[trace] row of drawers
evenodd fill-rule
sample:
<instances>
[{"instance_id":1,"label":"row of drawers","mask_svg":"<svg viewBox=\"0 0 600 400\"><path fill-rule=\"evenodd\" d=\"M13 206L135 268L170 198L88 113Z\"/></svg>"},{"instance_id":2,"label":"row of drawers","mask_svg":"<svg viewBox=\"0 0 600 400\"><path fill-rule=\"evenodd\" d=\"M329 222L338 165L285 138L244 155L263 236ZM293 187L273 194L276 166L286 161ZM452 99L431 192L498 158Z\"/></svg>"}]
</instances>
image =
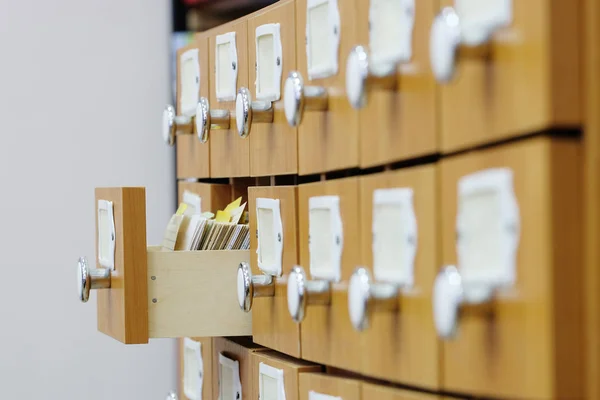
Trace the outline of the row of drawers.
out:
<instances>
[{"instance_id":1,"label":"row of drawers","mask_svg":"<svg viewBox=\"0 0 600 400\"><path fill-rule=\"evenodd\" d=\"M251 15L197 35L191 44L178 52L177 111L166 112L164 131L168 142L177 141L177 173L179 178L263 176L291 174L306 175L356 167L367 168L439 153L448 154L467 148L548 129L580 127L581 123L581 106L579 3L555 0L504 0L486 5L492 17L508 6L507 26L491 24L486 32L479 20L496 21L469 2L456 0L455 8L460 18L453 18L443 6L452 5L453 1L387 1L283 0ZM456 59L456 75L449 81L433 73L437 61ZM435 36L441 28L441 38L451 38L447 23L460 21L459 45L456 49L443 41L438 47ZM305 84L303 91L293 85L299 81L287 79L296 70ZM287 123L290 115L298 117L299 112L302 118L297 127ZM322 24L310 24L316 18L327 16ZM355 45L363 45L364 54L357 55ZM392 65L382 79L382 65ZM254 118L248 119L247 112L252 111ZM474 40L478 33L485 39ZM355 98L365 100L359 106ZM259 101L243 103L252 98Z\"/></svg>"},{"instance_id":2,"label":"row of drawers","mask_svg":"<svg viewBox=\"0 0 600 400\"><path fill-rule=\"evenodd\" d=\"M252 335L255 342L288 355L386 380L430 389L504 398L574 398L581 393L582 290L579 141L538 137L507 145L445 158L438 163L361 176L290 186L250 187L248 191L251 232L251 268L254 276L274 275L274 292L252 300ZM306 287L325 281L331 282L328 301L318 306L322 298L308 292L298 295L298 275L291 272L298 265L304 270ZM181 182L187 190L197 191L208 199L219 199L220 185ZM314 199L338 199L340 228L336 231L335 217L324 212L327 206L310 206ZM257 216L259 198L279 201L277 212L266 213L262 225ZM280 239L281 270L273 269L269 260L277 259L277 245L260 237ZM275 213L281 215L281 226L272 222ZM451 270L439 270L444 266L456 265L458 273ZM330 267L339 261L339 270Z\"/></svg>"},{"instance_id":3,"label":"row of drawers","mask_svg":"<svg viewBox=\"0 0 600 400\"><path fill-rule=\"evenodd\" d=\"M232 399L241 400L252 399L275 400L368 400L372 399L385 400L442 400L440 396L401 389L375 383L327 373L326 367L295 359L256 345L244 338L186 338L181 344L181 394L183 399L193 400L206 399ZM280 380L282 388L278 386Z\"/></svg>"},{"instance_id":4,"label":"row of drawers","mask_svg":"<svg viewBox=\"0 0 600 400\"><path fill-rule=\"evenodd\" d=\"M98 291L98 329L124 343L147 343L149 338L180 337L252 336L254 342L293 357L379 379L431 390L508 399L557 399L582 397L583 386L583 293L581 229L581 142L576 138L554 138L539 136L513 143L443 158L437 163L363 175L288 186L247 187L252 241L250 251L212 251L172 252L146 247L145 193L142 188L97 189L98 217L97 269L91 271L84 260L79 263L80 294L85 302L91 289L107 289ZM197 190L202 197L202 209L219 209L241 191L240 187L184 182L188 190ZM253 277L249 279L244 268L248 263Z\"/></svg>"}]
</instances>

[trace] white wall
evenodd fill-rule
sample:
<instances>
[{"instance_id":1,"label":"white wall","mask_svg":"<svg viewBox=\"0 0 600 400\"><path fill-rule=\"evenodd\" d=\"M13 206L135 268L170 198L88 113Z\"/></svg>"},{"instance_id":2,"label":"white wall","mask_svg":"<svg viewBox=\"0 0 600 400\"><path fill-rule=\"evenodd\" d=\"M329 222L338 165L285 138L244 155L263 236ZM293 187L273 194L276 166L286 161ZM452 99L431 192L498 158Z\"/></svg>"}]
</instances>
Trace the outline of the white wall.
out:
<instances>
[{"instance_id":1,"label":"white wall","mask_svg":"<svg viewBox=\"0 0 600 400\"><path fill-rule=\"evenodd\" d=\"M169 0L0 0L0 280L0 398L73 399L164 399L168 390L176 387L175 343L171 340L158 340L143 346L125 346L96 331L96 294L87 304L79 303L76 293L76 261L81 254L94 260L94 186L147 186L148 241L157 244L175 203L174 152L162 143L159 129L162 109L169 98L169 59L170 5Z\"/></svg>"}]
</instances>

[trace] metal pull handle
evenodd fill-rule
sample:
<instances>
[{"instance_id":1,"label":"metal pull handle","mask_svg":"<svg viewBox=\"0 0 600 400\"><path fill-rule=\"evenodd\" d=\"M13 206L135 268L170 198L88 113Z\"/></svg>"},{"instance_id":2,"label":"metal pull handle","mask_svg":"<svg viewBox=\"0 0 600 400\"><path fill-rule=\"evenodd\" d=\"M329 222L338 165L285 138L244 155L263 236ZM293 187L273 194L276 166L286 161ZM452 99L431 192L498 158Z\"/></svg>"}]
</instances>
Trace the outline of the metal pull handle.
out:
<instances>
[{"instance_id":1,"label":"metal pull handle","mask_svg":"<svg viewBox=\"0 0 600 400\"><path fill-rule=\"evenodd\" d=\"M353 108L358 109L363 108L366 104L368 90L375 88L390 90L395 89L397 82L397 77L396 73L398 64L390 64L388 69L374 73L369 66L369 56L367 50L362 46L355 46L348 55L346 69L346 90L348 99Z\"/></svg>"},{"instance_id":2,"label":"metal pull handle","mask_svg":"<svg viewBox=\"0 0 600 400\"><path fill-rule=\"evenodd\" d=\"M240 137L245 138L249 136L252 123L272 123L274 118L274 110L271 102L259 101L252 101L252 97L249 89L243 87L239 89L236 99L236 128Z\"/></svg>"},{"instance_id":3,"label":"metal pull handle","mask_svg":"<svg viewBox=\"0 0 600 400\"><path fill-rule=\"evenodd\" d=\"M304 86L303 78L298 71L291 72L286 80L284 88L284 107L286 118L290 126L297 127L301 122L305 110L324 111L328 109L329 100L327 90L321 86Z\"/></svg>"},{"instance_id":4,"label":"metal pull handle","mask_svg":"<svg viewBox=\"0 0 600 400\"><path fill-rule=\"evenodd\" d=\"M261 275L253 276L250 267L245 261L239 264L237 272L237 295L240 308L245 312L249 312L252 307L254 297L270 297L274 296L275 288L274 278L269 275Z\"/></svg>"},{"instance_id":5,"label":"metal pull handle","mask_svg":"<svg viewBox=\"0 0 600 400\"><path fill-rule=\"evenodd\" d=\"M201 97L196 109L195 122L195 128L197 136L201 143L207 143L209 135L211 129L229 129L230 125L230 114L228 110L210 110L210 104L207 98Z\"/></svg>"},{"instance_id":6,"label":"metal pull handle","mask_svg":"<svg viewBox=\"0 0 600 400\"><path fill-rule=\"evenodd\" d=\"M475 48L489 42L494 32L500 28L509 24L512 18L512 11L511 0L505 0L500 5L500 9L495 9L495 13L482 19L465 23L461 19L458 12L452 7L444 7L435 18L430 31L430 60L433 73L437 81L441 83L446 83L452 80L455 74L458 49L463 46Z\"/></svg>"},{"instance_id":7,"label":"metal pull handle","mask_svg":"<svg viewBox=\"0 0 600 400\"><path fill-rule=\"evenodd\" d=\"M389 312L398 310L398 301L400 294L399 286L393 284L373 282L370 272L365 267L360 267L355 270L350 280L348 291L348 306L350 318L354 328L358 331L362 331L368 328L371 316L375 312Z\"/></svg>"},{"instance_id":8,"label":"metal pull handle","mask_svg":"<svg viewBox=\"0 0 600 400\"><path fill-rule=\"evenodd\" d=\"M288 310L293 320L298 323L302 322L305 318L307 305L329 305L331 302L331 283L324 280L317 280L311 281L307 279L304 269L300 266L295 266L292 270L289 276L287 290Z\"/></svg>"},{"instance_id":9,"label":"metal pull handle","mask_svg":"<svg viewBox=\"0 0 600 400\"><path fill-rule=\"evenodd\" d=\"M182 115L176 116L175 109L172 105L167 105L163 113L163 124L162 129L163 139L167 145L172 146L175 144L178 127L185 125L191 125L191 131L189 134L196 134L201 143L205 143L208 139L208 127L210 123L208 99L202 97L197 105L195 115L191 117Z\"/></svg>"},{"instance_id":10,"label":"metal pull handle","mask_svg":"<svg viewBox=\"0 0 600 400\"><path fill-rule=\"evenodd\" d=\"M451 265L443 267L435 279L433 291L433 307L434 321L439 338L449 339L455 336L457 330L461 309L466 305L490 305L494 295L495 287L481 283L477 287L471 288L469 296L466 295L463 279L459 271L456 267Z\"/></svg>"},{"instance_id":11,"label":"metal pull handle","mask_svg":"<svg viewBox=\"0 0 600 400\"><path fill-rule=\"evenodd\" d=\"M111 287L111 270L106 268L93 269L89 268L87 260L85 257L80 257L78 263L78 268L77 272L78 276L78 292L80 300L84 303L88 301L91 288L92 289L105 289Z\"/></svg>"}]
</instances>

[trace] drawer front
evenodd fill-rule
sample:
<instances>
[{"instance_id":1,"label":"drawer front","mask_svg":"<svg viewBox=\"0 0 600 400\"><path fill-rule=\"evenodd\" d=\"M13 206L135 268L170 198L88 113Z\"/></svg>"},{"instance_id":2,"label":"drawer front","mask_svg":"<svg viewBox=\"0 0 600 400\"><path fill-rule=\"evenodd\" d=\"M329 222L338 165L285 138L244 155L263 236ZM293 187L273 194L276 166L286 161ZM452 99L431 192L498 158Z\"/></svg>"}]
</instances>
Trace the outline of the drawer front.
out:
<instances>
[{"instance_id":1,"label":"drawer front","mask_svg":"<svg viewBox=\"0 0 600 400\"><path fill-rule=\"evenodd\" d=\"M235 97L227 96L237 92L240 87L247 87L249 65L248 54L247 19L240 19L209 31L209 48L208 53L210 77L210 93L209 100L211 112L220 112L224 110L228 111L230 116L229 129L211 129L209 136L211 155L211 177L222 178L250 176L250 146L248 138L243 138L238 135L235 126ZM233 60L237 59L236 67L237 77L236 82L229 87L224 83L222 89L219 85L219 96L217 96L217 57L219 57L217 45L217 36L235 34L235 46L230 41L230 47L221 53L220 58L228 61L227 65L219 63L220 73L232 72L228 69L233 67ZM224 77L219 76L220 82L228 82Z\"/></svg>"},{"instance_id":2,"label":"drawer front","mask_svg":"<svg viewBox=\"0 0 600 400\"><path fill-rule=\"evenodd\" d=\"M110 271L110 288L97 290L97 315L99 331L125 344L141 344L148 343L149 335L148 309L147 305L148 295L147 278L146 211L145 188L96 188L95 193L96 202L94 210L98 207L96 214L96 260L88 265L101 269L111 269L104 260L111 260L114 268ZM98 247L99 237L103 243L113 243L112 252L109 245L102 246L103 251ZM103 222L98 221L98 214L103 214Z\"/></svg>"},{"instance_id":3,"label":"drawer front","mask_svg":"<svg viewBox=\"0 0 600 400\"><path fill-rule=\"evenodd\" d=\"M460 149L488 143L554 127L568 127L579 126L582 121L581 109L580 14L581 3L556 0L516 1L512 2L512 23L495 31L489 41L478 47L460 46L456 60L455 78L441 86L441 138L443 152L448 153ZM443 0L441 6L449 6L454 3L450 0Z\"/></svg>"},{"instance_id":4,"label":"drawer front","mask_svg":"<svg viewBox=\"0 0 600 400\"><path fill-rule=\"evenodd\" d=\"M385 65L390 56L384 54L395 54L395 60L400 60L391 76L396 81L382 87L367 87L365 105L360 111L360 167L369 167L432 154L439 152L439 146L436 121L438 117L437 106L437 88L434 77L429 66L429 38L430 27L437 9L438 1L428 0L409 2L399 2L397 7L383 6L380 1L378 6L373 6L374 1L358 1L358 15L357 28L359 35L357 44L364 45L375 66ZM402 21L407 24L413 24L413 28L405 30L384 24L391 23L401 25L396 21ZM395 50L406 47L402 53L386 53L393 42ZM410 8L406 9L399 4L412 4L412 16L403 16L411 13ZM373 26L371 39L369 27L370 19ZM391 18L389 13L399 13ZM384 32L383 36L377 33Z\"/></svg>"},{"instance_id":5,"label":"drawer front","mask_svg":"<svg viewBox=\"0 0 600 400\"><path fill-rule=\"evenodd\" d=\"M295 174L298 170L297 130L287 123L283 106L283 84L288 74L296 68L296 29L294 0L284 0L271 7L250 16L248 20L248 65L253 66L257 64L257 28L269 24L279 24L281 47L281 56L280 61L282 70L281 77L277 83L281 97L272 103L274 110L273 121L265 123L254 121L251 126L251 131L249 136L251 156L250 158L251 176L263 176L289 174ZM249 89L254 100L257 96L257 92L255 82L257 82L257 69L251 66L248 70L249 76Z\"/></svg>"},{"instance_id":6,"label":"drawer front","mask_svg":"<svg viewBox=\"0 0 600 400\"><path fill-rule=\"evenodd\" d=\"M253 275L266 274L271 275L274 271L271 265L264 265L264 271L259 268L258 235L259 226L264 226L266 233L265 238L278 239L275 231L281 228L281 242L270 243L265 240L260 243L261 247L265 252L273 253L272 258L280 258L281 262L275 269L280 268L281 275L276 274L271 276L276 277L275 292L273 297L258 297L254 299L252 307L253 317L252 333L254 342L295 357L300 357L300 327L290 318L287 307L287 289L286 280L291 270L298 262L297 187L293 186L275 186L271 187L248 187L250 226L250 243L251 265ZM261 209L261 223L257 217L257 208Z\"/></svg>"},{"instance_id":7,"label":"drawer front","mask_svg":"<svg viewBox=\"0 0 600 400\"><path fill-rule=\"evenodd\" d=\"M340 399L347 400L361 400L361 385L360 381L356 380L333 376L322 373L304 373L300 375L300 400L336 400Z\"/></svg>"},{"instance_id":8,"label":"drawer front","mask_svg":"<svg viewBox=\"0 0 600 400\"><path fill-rule=\"evenodd\" d=\"M373 303L363 319L367 324L361 335L361 372L365 375L436 390L439 386L438 366L440 361L438 342L432 316L431 290L439 263L439 252L437 204L437 168L433 164L363 177L360 182L361 203L361 245L365 267L370 270L373 285L403 286L398 295L391 298L395 300L395 309L377 309L377 304ZM377 267L373 264L377 251ZM348 294L355 295L353 286Z\"/></svg>"},{"instance_id":9,"label":"drawer front","mask_svg":"<svg viewBox=\"0 0 600 400\"><path fill-rule=\"evenodd\" d=\"M202 212L211 212L215 213L219 210L224 210L228 204L232 201L232 186L223 184L211 184L195 182L186 182L180 181L178 184L178 198L179 203L183 201L183 195L186 190L201 197L201 208Z\"/></svg>"},{"instance_id":10,"label":"drawer front","mask_svg":"<svg viewBox=\"0 0 600 400\"><path fill-rule=\"evenodd\" d=\"M252 394L252 353L265 350L265 349L253 343L250 338L242 338L228 339L220 337L213 339L213 348L212 359L213 367L212 396L208 397L214 399L234 399L246 400L253 399Z\"/></svg>"},{"instance_id":11,"label":"drawer front","mask_svg":"<svg viewBox=\"0 0 600 400\"><path fill-rule=\"evenodd\" d=\"M195 77L190 75L188 68L184 68L184 63L189 60L189 51L197 50L198 54L197 60L199 69L199 91L198 102L200 97L207 97L209 93L209 85L208 40L205 35L196 35L192 44L177 51L177 114L184 112L189 116L191 103L187 92L196 89L195 82L189 80ZM201 143L192 126L193 120L188 124L178 125L176 138L177 154L177 175L178 179L191 178L208 178L210 174L210 147L208 143ZM195 101L196 96L192 96Z\"/></svg>"},{"instance_id":12,"label":"drawer front","mask_svg":"<svg viewBox=\"0 0 600 400\"><path fill-rule=\"evenodd\" d=\"M581 197L579 144L576 140L535 138L514 144L445 159L441 163L441 203L442 263L456 265L462 282L463 300L455 333L443 341L442 373L444 390L502 398L553 399L582 397L582 317L581 313L582 287L580 228ZM499 171L509 171L509 181L500 181ZM440 301L452 300L452 296L440 295Z\"/></svg>"},{"instance_id":13,"label":"drawer front","mask_svg":"<svg viewBox=\"0 0 600 400\"><path fill-rule=\"evenodd\" d=\"M347 178L342 179L299 185L298 192L300 247L300 264L304 269L308 280L316 280L312 270L309 240L314 240L315 259L318 251L325 251L318 247L333 242L328 238L311 237L309 219L311 198L324 198L324 196L336 198L339 203L339 218L334 208L326 214L328 220L337 218L341 219L341 237L334 242L341 247L341 259L338 270L332 274L339 274L339 279L328 279L332 282L331 300L329 305L307 305L305 320L301 324L301 340L302 358L332 366L357 371L360 367L360 337L351 324L348 312L347 291L347 283L356 265L359 265L361 256L358 233L360 227L359 214L359 178ZM337 230L334 222L324 228L333 234ZM315 226L314 235L318 234L319 227ZM340 250L336 247L331 250L331 254ZM317 223L321 218L315 217L312 222Z\"/></svg>"},{"instance_id":14,"label":"drawer front","mask_svg":"<svg viewBox=\"0 0 600 400\"><path fill-rule=\"evenodd\" d=\"M307 0L296 0L296 31L298 71L302 77L305 86L314 86L323 87L328 93L327 111L305 110L298 128L299 174L304 175L348 168L357 167L359 162L359 138L358 113L352 109L345 95L346 56L357 42L358 1L354 0L328 1L330 21L334 14L339 14L339 29L329 26L320 30L313 26L319 23L318 16L314 19L316 23L312 23L313 18L308 17ZM311 74L309 78L309 67L307 54L309 50L305 44L307 40L320 46L326 46L328 39L339 43L336 49L324 52L323 56L334 55L334 59L321 61L317 59L311 61ZM335 64L337 61L337 70L332 68L324 74L314 73L312 65ZM307 33L307 19L310 23Z\"/></svg>"},{"instance_id":15,"label":"drawer front","mask_svg":"<svg viewBox=\"0 0 600 400\"><path fill-rule=\"evenodd\" d=\"M389 387L368 383L362 383L362 399L393 400L440 400L444 399L451 400L454 398L445 398L434 394L424 393Z\"/></svg>"},{"instance_id":16,"label":"drawer front","mask_svg":"<svg viewBox=\"0 0 600 400\"><path fill-rule=\"evenodd\" d=\"M213 360L213 351L212 338L184 338L178 340L179 344L180 367L179 372L180 383L179 388L180 398L187 400L194 400L198 398L198 386L201 382L202 387L201 391L202 395L202 399L207 399L212 398L213 378L212 372ZM200 360L198 360L198 351L200 354Z\"/></svg>"},{"instance_id":17,"label":"drawer front","mask_svg":"<svg viewBox=\"0 0 600 400\"><path fill-rule=\"evenodd\" d=\"M274 352L266 351L261 352L256 352L252 354L252 377L253 381L252 388L252 399L295 400L299 400L299 381L302 373L311 372L320 372L322 367L309 362L292 358Z\"/></svg>"}]
</instances>

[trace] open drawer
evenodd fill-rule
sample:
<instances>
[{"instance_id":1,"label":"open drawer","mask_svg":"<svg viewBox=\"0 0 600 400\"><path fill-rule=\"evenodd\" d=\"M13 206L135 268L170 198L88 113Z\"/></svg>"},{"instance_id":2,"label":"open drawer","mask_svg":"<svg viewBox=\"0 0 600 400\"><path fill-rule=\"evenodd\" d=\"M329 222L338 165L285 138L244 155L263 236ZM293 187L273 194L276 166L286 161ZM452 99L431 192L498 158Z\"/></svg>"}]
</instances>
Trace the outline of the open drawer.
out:
<instances>
[{"instance_id":1,"label":"open drawer","mask_svg":"<svg viewBox=\"0 0 600 400\"><path fill-rule=\"evenodd\" d=\"M82 257L78 261L78 288L81 301L87 302L91 289L98 289L97 306L98 330L126 344L142 344L153 338L231 336L250 336L252 331L251 313L241 313L236 295L237 270L240 263L249 261L249 250L221 251L161 251L161 247L146 247L146 234L145 188L96 188L96 233L97 237L95 266Z\"/></svg>"}]
</instances>

